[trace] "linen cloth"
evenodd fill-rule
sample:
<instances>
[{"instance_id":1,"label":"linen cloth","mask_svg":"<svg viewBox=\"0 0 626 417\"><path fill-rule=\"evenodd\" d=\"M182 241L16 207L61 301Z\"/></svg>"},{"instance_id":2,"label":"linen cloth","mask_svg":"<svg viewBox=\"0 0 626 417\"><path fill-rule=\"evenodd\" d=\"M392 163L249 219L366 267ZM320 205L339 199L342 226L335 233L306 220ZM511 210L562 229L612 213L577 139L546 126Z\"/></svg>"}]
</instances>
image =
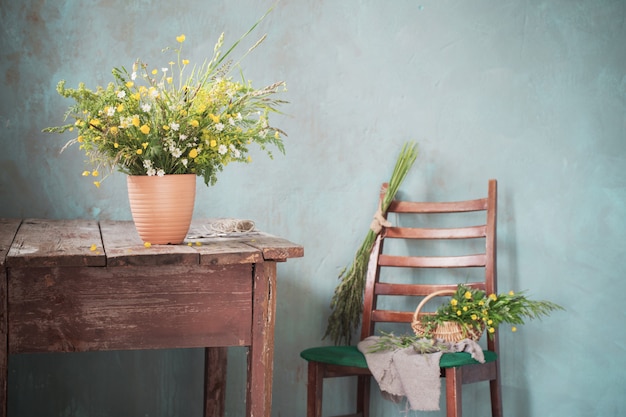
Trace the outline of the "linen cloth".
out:
<instances>
[{"instance_id":1,"label":"linen cloth","mask_svg":"<svg viewBox=\"0 0 626 417\"><path fill-rule=\"evenodd\" d=\"M484 363L484 355L481 347L474 341L466 339L455 344L438 341L437 345L443 349L432 353L420 354L412 347L397 349L392 349L376 352L371 352L372 346L376 344L379 338L378 336L370 336L359 343L357 347L364 354L369 368L378 383L384 398L397 403L406 397L409 410L431 411L440 410L439 406L441 386L439 361L444 352L467 352L480 363Z\"/></svg>"}]
</instances>

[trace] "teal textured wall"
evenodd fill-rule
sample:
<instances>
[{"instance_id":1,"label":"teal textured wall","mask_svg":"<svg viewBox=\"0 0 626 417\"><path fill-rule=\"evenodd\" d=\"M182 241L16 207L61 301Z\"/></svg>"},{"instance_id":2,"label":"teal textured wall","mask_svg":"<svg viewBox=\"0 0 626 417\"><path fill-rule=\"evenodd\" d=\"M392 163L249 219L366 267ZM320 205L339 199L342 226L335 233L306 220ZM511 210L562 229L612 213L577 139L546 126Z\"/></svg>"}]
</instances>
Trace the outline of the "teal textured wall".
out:
<instances>
[{"instance_id":1,"label":"teal textured wall","mask_svg":"<svg viewBox=\"0 0 626 417\"><path fill-rule=\"evenodd\" d=\"M348 263L365 234L375 208L378 185L388 179L399 148L407 140L418 140L421 154L402 190L407 196L420 199L465 198L485 192L488 178L500 180L499 251L500 290L530 290L530 294L566 305L567 311L524 326L514 335L503 331L501 340L504 401L506 417L626 416L626 365L623 299L626 289L626 2L619 0L344 0L340 1L282 0L259 28L270 37L243 65L256 86L281 79L288 81L288 115L274 120L289 133L286 156L270 161L258 154L251 165L229 166L214 187L199 185L195 217L237 217L254 219L260 228L304 245L305 257L279 265L273 417L304 416L306 367L298 351L320 342L329 312L328 306L340 269ZM115 174L98 190L82 177L82 158L76 150L57 153L68 137L43 135L41 128L61 123L67 102L54 92L57 81L65 78L72 87L82 80L92 87L109 81L112 66L129 65L138 57L153 59L181 33L186 33L191 59L202 60L222 30L232 42L272 5L272 1L179 0L0 0L0 217L130 219L124 177ZM10 417L91 417L198 416L201 398L201 350L12 356L9 365ZM244 350L230 350L228 416L243 416ZM468 387L464 400L468 416L486 416L485 387ZM347 413L349 385L335 380L328 388L326 405ZM374 417L400 415L398 405L375 400Z\"/></svg>"}]
</instances>

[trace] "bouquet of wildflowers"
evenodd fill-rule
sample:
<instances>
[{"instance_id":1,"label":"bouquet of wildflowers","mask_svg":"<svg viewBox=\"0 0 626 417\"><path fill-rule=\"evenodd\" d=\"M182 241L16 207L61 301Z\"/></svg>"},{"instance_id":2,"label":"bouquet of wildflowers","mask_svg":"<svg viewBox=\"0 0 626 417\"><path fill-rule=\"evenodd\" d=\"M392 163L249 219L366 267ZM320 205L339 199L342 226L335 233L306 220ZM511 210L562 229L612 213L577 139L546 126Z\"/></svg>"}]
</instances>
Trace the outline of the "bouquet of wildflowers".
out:
<instances>
[{"instance_id":1,"label":"bouquet of wildflowers","mask_svg":"<svg viewBox=\"0 0 626 417\"><path fill-rule=\"evenodd\" d=\"M137 59L130 71L123 67L112 69L114 81L93 91L80 82L77 89L66 88L64 80L58 83L57 90L60 95L76 100L65 115L73 121L66 125L44 129L45 132L77 131L77 136L68 142L64 149L77 143L87 157L91 167L82 174L93 178L96 186L114 169L130 175L194 174L203 177L205 184L212 185L216 182L218 172L231 162L250 162L249 147L254 142L271 157L270 144L284 154L283 131L271 125L269 118L284 101L274 97L285 88L285 83L281 81L256 90L241 74L241 79L235 80L228 74L235 65L227 58L241 40L255 28L259 21L231 47L223 54L224 34L216 43L212 58L200 65L192 65L184 55L182 47L186 35L177 36L178 47L164 50L174 55L166 65L154 66ZM266 37L262 37L248 52L260 44Z\"/></svg>"}]
</instances>

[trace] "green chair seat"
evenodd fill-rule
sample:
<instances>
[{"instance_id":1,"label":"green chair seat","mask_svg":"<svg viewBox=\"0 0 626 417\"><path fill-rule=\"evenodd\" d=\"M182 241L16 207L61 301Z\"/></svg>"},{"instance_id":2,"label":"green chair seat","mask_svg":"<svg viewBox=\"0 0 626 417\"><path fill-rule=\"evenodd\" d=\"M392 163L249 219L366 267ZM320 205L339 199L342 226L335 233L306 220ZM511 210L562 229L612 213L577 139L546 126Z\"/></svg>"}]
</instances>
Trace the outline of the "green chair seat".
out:
<instances>
[{"instance_id":1,"label":"green chair seat","mask_svg":"<svg viewBox=\"0 0 626 417\"><path fill-rule=\"evenodd\" d=\"M299 356L308 361L312 361L341 366L350 366L362 368L368 368L365 357L358 349L357 346L321 346L307 349L301 352ZM440 360L440 368L446 368L455 367L472 364L478 364L476 360L472 359L470 354L465 352L457 353L444 353ZM497 358L496 352L484 350L485 362L494 362Z\"/></svg>"}]
</instances>

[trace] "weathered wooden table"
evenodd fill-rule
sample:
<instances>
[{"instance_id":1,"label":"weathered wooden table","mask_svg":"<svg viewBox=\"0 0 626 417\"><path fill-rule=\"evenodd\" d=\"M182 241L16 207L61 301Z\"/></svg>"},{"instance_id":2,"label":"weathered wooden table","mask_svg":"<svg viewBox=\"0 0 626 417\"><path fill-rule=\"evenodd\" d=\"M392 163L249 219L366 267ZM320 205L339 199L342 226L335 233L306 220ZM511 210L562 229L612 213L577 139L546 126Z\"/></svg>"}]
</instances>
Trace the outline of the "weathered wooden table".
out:
<instances>
[{"instance_id":1,"label":"weathered wooden table","mask_svg":"<svg viewBox=\"0 0 626 417\"><path fill-rule=\"evenodd\" d=\"M205 347L205 416L221 416L224 412L227 346L248 346L247 398L246 402L247 416L270 416L273 367L273 347L276 294L276 262L303 256L303 248L286 240L260 232L196 239L187 244L144 247L131 222L75 220L26 220L0 219L0 417L7 417L7 360L9 354L21 353Z\"/></svg>"}]
</instances>

